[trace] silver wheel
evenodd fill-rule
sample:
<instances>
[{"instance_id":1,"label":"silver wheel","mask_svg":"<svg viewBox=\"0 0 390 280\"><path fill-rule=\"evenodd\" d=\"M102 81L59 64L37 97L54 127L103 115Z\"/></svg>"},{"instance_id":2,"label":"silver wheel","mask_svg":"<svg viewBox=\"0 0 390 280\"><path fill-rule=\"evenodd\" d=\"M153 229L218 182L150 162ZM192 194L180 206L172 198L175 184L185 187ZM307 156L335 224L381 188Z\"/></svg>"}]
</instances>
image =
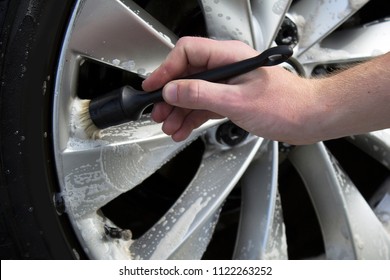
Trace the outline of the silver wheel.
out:
<instances>
[{"instance_id":1,"label":"silver wheel","mask_svg":"<svg viewBox=\"0 0 390 280\"><path fill-rule=\"evenodd\" d=\"M85 0L77 2L66 32L57 73L53 115L54 144L57 172L67 214L78 238L88 257L96 259L199 259L207 253L210 241L227 223L223 216L234 215L239 218L238 233L233 235L234 259L284 259L292 256L290 243L288 223L284 223L282 208L286 205L282 189L278 190L279 169L285 164L293 164L310 197L321 229L319 251L312 255L297 255L301 257L315 257L322 254L330 259L390 259L389 214L389 187L374 186L379 190L371 207L363 196L323 143L280 150L284 145L246 134L226 121L210 121L200 128L185 142L175 143L161 132L160 125L152 122L147 113L138 121L103 130L98 140L87 139L81 128L77 114L80 110L80 99L90 98L124 81L139 85L140 78L151 72L161 63L176 41L178 37L132 1ZM390 50L390 21L383 20L367 25L355 24L355 15L365 8L366 1L339 0L331 2L305 0L293 1L229 1L203 0L199 8L209 36L218 39L240 39L261 51L275 43L294 44L295 56L288 68L308 77L351 63L362 61ZM347 139L361 149L357 153L368 154L377 161L383 177L389 177L390 161L390 131L386 130ZM112 86L110 78L118 75L125 78Z\"/></svg>"}]
</instances>

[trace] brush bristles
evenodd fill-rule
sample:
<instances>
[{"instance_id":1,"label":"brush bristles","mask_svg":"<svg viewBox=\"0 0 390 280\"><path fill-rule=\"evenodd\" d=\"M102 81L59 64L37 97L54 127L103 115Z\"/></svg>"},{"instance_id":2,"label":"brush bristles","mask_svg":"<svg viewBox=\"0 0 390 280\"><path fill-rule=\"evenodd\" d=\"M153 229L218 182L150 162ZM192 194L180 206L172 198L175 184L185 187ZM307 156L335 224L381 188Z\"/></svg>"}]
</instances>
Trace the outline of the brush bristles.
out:
<instances>
[{"instance_id":1,"label":"brush bristles","mask_svg":"<svg viewBox=\"0 0 390 280\"><path fill-rule=\"evenodd\" d=\"M81 127L84 131L87 137L91 139L99 139L100 129L92 122L89 111L90 100L79 100L79 121L80 129Z\"/></svg>"}]
</instances>

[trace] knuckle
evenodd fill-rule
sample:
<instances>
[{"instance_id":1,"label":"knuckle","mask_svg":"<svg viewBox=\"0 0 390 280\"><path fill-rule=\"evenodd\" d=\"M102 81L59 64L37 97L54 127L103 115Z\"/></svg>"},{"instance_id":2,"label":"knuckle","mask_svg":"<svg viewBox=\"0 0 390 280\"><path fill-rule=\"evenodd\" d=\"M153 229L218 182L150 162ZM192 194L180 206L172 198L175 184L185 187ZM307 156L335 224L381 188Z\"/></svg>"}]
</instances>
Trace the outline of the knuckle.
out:
<instances>
[{"instance_id":1,"label":"knuckle","mask_svg":"<svg viewBox=\"0 0 390 280\"><path fill-rule=\"evenodd\" d=\"M185 37L181 37L176 43L174 49L184 49L188 46L191 46L193 44L192 41L192 37L186 36Z\"/></svg>"},{"instance_id":2,"label":"knuckle","mask_svg":"<svg viewBox=\"0 0 390 280\"><path fill-rule=\"evenodd\" d=\"M194 103L195 104L199 104L200 100L201 92L201 87L199 82L195 81L194 82L190 82L188 86L188 91L187 96L188 102Z\"/></svg>"}]
</instances>

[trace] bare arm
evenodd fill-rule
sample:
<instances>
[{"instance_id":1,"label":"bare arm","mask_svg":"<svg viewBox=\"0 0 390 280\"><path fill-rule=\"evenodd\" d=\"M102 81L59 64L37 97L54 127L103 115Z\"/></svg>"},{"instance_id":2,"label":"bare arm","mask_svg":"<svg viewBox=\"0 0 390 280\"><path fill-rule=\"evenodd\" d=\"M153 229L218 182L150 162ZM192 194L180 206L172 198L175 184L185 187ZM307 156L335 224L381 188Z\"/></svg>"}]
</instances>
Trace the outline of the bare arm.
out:
<instances>
[{"instance_id":1,"label":"bare arm","mask_svg":"<svg viewBox=\"0 0 390 280\"><path fill-rule=\"evenodd\" d=\"M294 144L303 144L390 127L390 71L387 66L390 62L390 53L357 66L333 76L321 79L303 79L279 67L260 68L247 74L231 79L225 85L193 80L178 80L168 83L164 88L164 98L167 103L157 104L152 113L153 120L164 123L162 129L176 141L184 140L196 128L209 119L227 117L245 130L262 137ZM258 53L243 43L232 41L220 42L202 38L182 38L165 61L143 84L144 90L153 90L178 77L250 57Z\"/></svg>"},{"instance_id":2,"label":"bare arm","mask_svg":"<svg viewBox=\"0 0 390 280\"><path fill-rule=\"evenodd\" d=\"M319 96L317 112L314 112L321 131L318 131L318 139L321 140L340 137L349 135L358 134L390 127L390 52L370 61L363 63L339 73L317 81L313 81L316 85L316 90Z\"/></svg>"}]
</instances>

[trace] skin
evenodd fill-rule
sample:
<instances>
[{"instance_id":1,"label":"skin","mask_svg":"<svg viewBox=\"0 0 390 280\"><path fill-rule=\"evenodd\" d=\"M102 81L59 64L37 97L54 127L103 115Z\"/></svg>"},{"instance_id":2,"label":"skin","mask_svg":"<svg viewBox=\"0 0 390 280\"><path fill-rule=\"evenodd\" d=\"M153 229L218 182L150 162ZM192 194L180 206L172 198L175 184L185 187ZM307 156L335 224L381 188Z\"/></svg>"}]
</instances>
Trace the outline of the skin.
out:
<instances>
[{"instance_id":1,"label":"skin","mask_svg":"<svg viewBox=\"0 0 390 280\"><path fill-rule=\"evenodd\" d=\"M237 125L251 133L265 138L297 145L309 144L325 140L382 129L390 127L390 53L381 56L338 73L321 79L309 79L300 77L278 66L261 68L228 80L223 83L213 83L197 80L175 80L182 76L210 69L258 55L257 51L239 41L217 41L204 38L186 37L180 39L166 59L143 83L144 91L151 91L164 86L163 95L165 101L154 106L152 117L154 121L161 123L163 132L171 136L174 141L184 141L192 131L208 120L227 117Z\"/></svg>"}]
</instances>

